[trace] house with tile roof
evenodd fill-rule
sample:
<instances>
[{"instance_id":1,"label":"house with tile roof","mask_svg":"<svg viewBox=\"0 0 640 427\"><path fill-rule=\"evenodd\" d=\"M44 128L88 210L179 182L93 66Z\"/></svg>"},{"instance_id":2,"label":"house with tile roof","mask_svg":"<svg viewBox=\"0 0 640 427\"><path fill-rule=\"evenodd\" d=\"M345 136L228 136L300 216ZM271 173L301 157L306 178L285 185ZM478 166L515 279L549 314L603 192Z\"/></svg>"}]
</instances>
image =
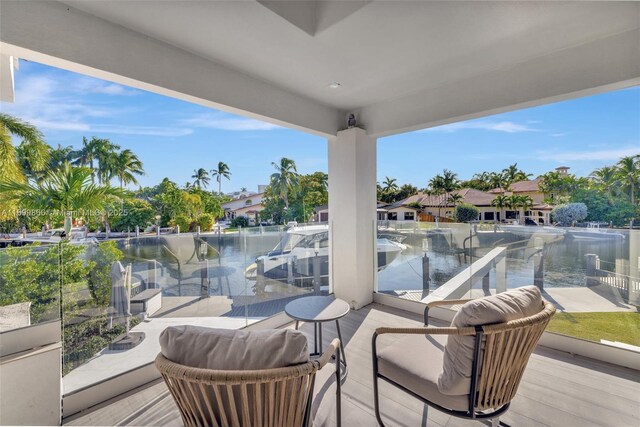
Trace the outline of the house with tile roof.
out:
<instances>
[{"instance_id":1,"label":"house with tile roof","mask_svg":"<svg viewBox=\"0 0 640 427\"><path fill-rule=\"evenodd\" d=\"M461 196L460 203L470 204L477 207L480 212L478 220L483 221L513 221L519 219L529 218L539 224L550 224L550 212L554 207L534 200L534 206L529 210L525 211L521 208L519 211L507 209L499 209L492 205L493 200L502 193L492 193L470 188L463 188L447 194L437 195L420 193L385 207L388 213L388 220L405 220L404 212L416 212L414 220L430 220L430 218L453 218L456 204L451 201L451 195L456 194ZM526 191L518 194L526 195ZM423 207L419 210L417 206ZM518 188L528 188L522 186Z\"/></svg>"},{"instance_id":2,"label":"house with tile roof","mask_svg":"<svg viewBox=\"0 0 640 427\"><path fill-rule=\"evenodd\" d=\"M238 198L222 204L222 208L224 212L224 220L231 220L237 217L243 216L248 218L250 223L257 223L259 213L264 209L263 201L264 193L254 194Z\"/></svg>"}]
</instances>

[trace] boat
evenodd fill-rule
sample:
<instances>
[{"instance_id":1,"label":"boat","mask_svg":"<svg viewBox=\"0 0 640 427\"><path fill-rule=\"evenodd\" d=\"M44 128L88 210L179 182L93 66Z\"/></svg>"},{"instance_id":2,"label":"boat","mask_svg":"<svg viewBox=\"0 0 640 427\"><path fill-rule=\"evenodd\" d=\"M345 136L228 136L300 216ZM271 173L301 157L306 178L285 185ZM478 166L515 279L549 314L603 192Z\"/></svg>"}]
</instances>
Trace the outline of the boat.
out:
<instances>
[{"instance_id":1,"label":"boat","mask_svg":"<svg viewBox=\"0 0 640 427\"><path fill-rule=\"evenodd\" d=\"M525 235L537 234L554 235L565 235L567 231L565 229L551 226L533 225L500 225L500 230L516 234Z\"/></svg>"},{"instance_id":2,"label":"boat","mask_svg":"<svg viewBox=\"0 0 640 427\"><path fill-rule=\"evenodd\" d=\"M294 226L288 229L282 239L274 249L263 256L259 256L253 264L246 268L245 277L251 280L256 280L260 275L268 279L287 282L298 286L307 287L313 284L314 278L318 278L322 284L328 284L329 266L329 230L328 225ZM378 271L384 270L407 247L403 244L385 237L379 237L377 241Z\"/></svg>"},{"instance_id":3,"label":"boat","mask_svg":"<svg viewBox=\"0 0 640 427\"><path fill-rule=\"evenodd\" d=\"M43 245L47 245L60 243L65 238L66 234L63 228L49 229L43 233L29 233L24 236L19 236L12 241L12 246L22 246L37 243ZM72 244L95 244L99 241L94 237L89 237L84 228L75 227L70 230L68 242Z\"/></svg>"},{"instance_id":4,"label":"boat","mask_svg":"<svg viewBox=\"0 0 640 427\"><path fill-rule=\"evenodd\" d=\"M605 223L592 222L587 224L587 228L573 228L567 229L567 236L574 239L583 240L625 240L625 235L621 233L600 228L601 225L609 225Z\"/></svg>"}]
</instances>

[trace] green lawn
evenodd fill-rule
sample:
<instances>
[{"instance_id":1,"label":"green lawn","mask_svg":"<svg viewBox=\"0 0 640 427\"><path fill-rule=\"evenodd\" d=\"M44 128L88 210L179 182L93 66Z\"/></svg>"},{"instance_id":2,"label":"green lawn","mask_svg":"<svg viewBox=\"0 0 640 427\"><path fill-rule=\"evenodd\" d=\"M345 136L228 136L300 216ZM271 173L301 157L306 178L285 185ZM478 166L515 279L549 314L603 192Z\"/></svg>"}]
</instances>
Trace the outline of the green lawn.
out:
<instances>
[{"instance_id":1,"label":"green lawn","mask_svg":"<svg viewBox=\"0 0 640 427\"><path fill-rule=\"evenodd\" d=\"M557 312L547 327L547 331L554 332L598 342L602 339L613 341L617 341L638 346L640 346L640 313L636 312L601 312L575 313Z\"/></svg>"}]
</instances>

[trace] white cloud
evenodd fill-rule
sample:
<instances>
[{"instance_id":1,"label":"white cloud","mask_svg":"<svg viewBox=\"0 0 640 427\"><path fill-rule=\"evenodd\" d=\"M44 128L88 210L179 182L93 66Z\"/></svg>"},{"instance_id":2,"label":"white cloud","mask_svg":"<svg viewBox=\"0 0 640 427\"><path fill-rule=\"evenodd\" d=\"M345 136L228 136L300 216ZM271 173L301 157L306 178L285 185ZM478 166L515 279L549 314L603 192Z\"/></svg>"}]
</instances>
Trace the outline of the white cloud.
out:
<instances>
[{"instance_id":1,"label":"white cloud","mask_svg":"<svg viewBox=\"0 0 640 427\"><path fill-rule=\"evenodd\" d=\"M423 130L423 132L436 132L451 133L463 130L480 130L502 132L509 133L532 132L538 131L539 130L526 125L517 123L510 121L469 121L449 124Z\"/></svg>"},{"instance_id":2,"label":"white cloud","mask_svg":"<svg viewBox=\"0 0 640 427\"><path fill-rule=\"evenodd\" d=\"M568 134L564 133L553 133L551 134L550 135L550 136L558 138L556 137L562 137Z\"/></svg>"},{"instance_id":3,"label":"white cloud","mask_svg":"<svg viewBox=\"0 0 640 427\"><path fill-rule=\"evenodd\" d=\"M74 88L79 91L86 93L110 95L115 96L130 96L139 94L140 92L134 89L117 84L103 81L89 77L78 77L73 83Z\"/></svg>"},{"instance_id":4,"label":"white cloud","mask_svg":"<svg viewBox=\"0 0 640 427\"><path fill-rule=\"evenodd\" d=\"M282 127L270 123L259 121L259 120L237 117L224 113L210 113L212 114L197 115L184 120L180 123L190 126L231 131L264 131L282 129Z\"/></svg>"},{"instance_id":5,"label":"white cloud","mask_svg":"<svg viewBox=\"0 0 640 427\"><path fill-rule=\"evenodd\" d=\"M156 127L154 126L135 126L103 125L92 125L89 129L93 132L109 134L146 135L151 136L174 137L185 136L193 133L192 129L184 128Z\"/></svg>"},{"instance_id":6,"label":"white cloud","mask_svg":"<svg viewBox=\"0 0 640 427\"><path fill-rule=\"evenodd\" d=\"M121 86L86 77L62 78L47 74L35 76L26 76L18 81L15 104L2 103L2 111L16 116L36 126L43 131L70 131L99 134L144 135L163 137L176 137L189 135L194 132L189 127L166 127L127 125L105 123L106 119L122 117L135 111L131 109L116 107L109 103L99 103L95 100L86 98L76 93L91 94L127 95L137 92Z\"/></svg>"},{"instance_id":7,"label":"white cloud","mask_svg":"<svg viewBox=\"0 0 640 427\"><path fill-rule=\"evenodd\" d=\"M545 160L554 160L561 163L572 161L608 161L617 160L622 157L640 154L640 143L636 145L614 149L603 150L581 151L549 152L538 152L538 158Z\"/></svg>"}]
</instances>

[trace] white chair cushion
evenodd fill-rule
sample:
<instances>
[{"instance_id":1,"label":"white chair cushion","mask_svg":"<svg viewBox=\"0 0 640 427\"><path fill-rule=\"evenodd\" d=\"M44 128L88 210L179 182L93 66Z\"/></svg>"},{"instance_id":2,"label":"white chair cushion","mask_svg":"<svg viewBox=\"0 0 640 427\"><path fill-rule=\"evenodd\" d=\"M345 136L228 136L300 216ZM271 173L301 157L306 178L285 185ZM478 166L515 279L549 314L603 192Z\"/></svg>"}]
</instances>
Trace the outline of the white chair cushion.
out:
<instances>
[{"instance_id":1,"label":"white chair cushion","mask_svg":"<svg viewBox=\"0 0 640 427\"><path fill-rule=\"evenodd\" d=\"M531 316L540 312L543 308L543 301L539 290L534 285L515 289L502 293L470 301L464 304L453 318L452 327L463 327L501 323ZM471 378L475 337L450 335L444 350L443 369L437 381L439 392L449 395L465 395L469 393Z\"/></svg>"},{"instance_id":2,"label":"white chair cushion","mask_svg":"<svg viewBox=\"0 0 640 427\"><path fill-rule=\"evenodd\" d=\"M308 362L309 356L306 337L302 332L289 329L251 331L220 329L184 325L169 327L163 331L160 337L161 352L168 360L187 366L206 369L221 370L256 370L285 367Z\"/></svg>"},{"instance_id":3,"label":"white chair cushion","mask_svg":"<svg viewBox=\"0 0 640 427\"><path fill-rule=\"evenodd\" d=\"M379 373L417 394L427 400L448 409L461 411L468 410L468 396L452 396L441 393L438 388L438 378L443 366L443 353L446 340L445 336L431 335L407 335L392 344L378 351L378 363Z\"/></svg>"}]
</instances>

